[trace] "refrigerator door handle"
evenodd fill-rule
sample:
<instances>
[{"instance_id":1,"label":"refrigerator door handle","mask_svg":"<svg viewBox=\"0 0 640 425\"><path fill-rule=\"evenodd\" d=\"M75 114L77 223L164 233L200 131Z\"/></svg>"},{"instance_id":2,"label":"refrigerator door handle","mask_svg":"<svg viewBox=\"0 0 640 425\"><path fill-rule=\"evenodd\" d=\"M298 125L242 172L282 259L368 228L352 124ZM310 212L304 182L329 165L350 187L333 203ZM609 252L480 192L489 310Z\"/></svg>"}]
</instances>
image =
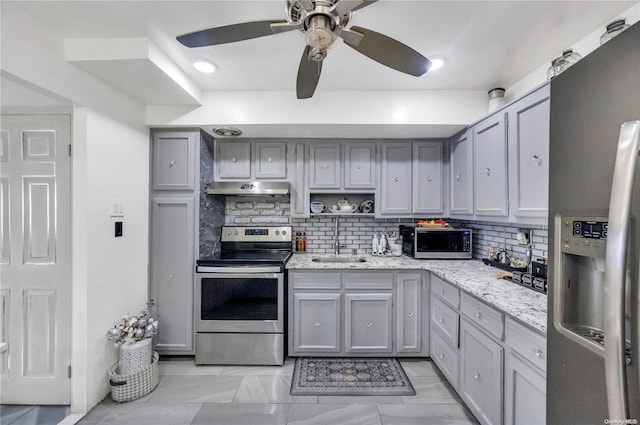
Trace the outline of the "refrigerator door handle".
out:
<instances>
[{"instance_id":1,"label":"refrigerator door handle","mask_svg":"<svg viewBox=\"0 0 640 425\"><path fill-rule=\"evenodd\" d=\"M628 418L628 404L626 388L626 367L624 321L625 305L624 301L625 295L626 251L629 226L631 200L637 160L640 147L640 120L625 122L621 127L616 155L609 210L604 283L604 336L606 385L609 420L623 420Z\"/></svg>"}]
</instances>

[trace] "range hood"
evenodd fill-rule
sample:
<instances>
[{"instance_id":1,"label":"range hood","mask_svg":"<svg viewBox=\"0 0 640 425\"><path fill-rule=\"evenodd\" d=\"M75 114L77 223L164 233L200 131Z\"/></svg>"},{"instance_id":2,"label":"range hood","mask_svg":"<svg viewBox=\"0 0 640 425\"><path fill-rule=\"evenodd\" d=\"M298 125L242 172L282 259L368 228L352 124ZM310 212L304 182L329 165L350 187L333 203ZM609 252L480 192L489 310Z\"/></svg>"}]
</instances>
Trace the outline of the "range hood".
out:
<instances>
[{"instance_id":1,"label":"range hood","mask_svg":"<svg viewBox=\"0 0 640 425\"><path fill-rule=\"evenodd\" d=\"M208 187L206 191L208 194L227 195L244 195L248 196L253 195L284 195L289 194L289 190L290 184L287 182L212 182Z\"/></svg>"}]
</instances>

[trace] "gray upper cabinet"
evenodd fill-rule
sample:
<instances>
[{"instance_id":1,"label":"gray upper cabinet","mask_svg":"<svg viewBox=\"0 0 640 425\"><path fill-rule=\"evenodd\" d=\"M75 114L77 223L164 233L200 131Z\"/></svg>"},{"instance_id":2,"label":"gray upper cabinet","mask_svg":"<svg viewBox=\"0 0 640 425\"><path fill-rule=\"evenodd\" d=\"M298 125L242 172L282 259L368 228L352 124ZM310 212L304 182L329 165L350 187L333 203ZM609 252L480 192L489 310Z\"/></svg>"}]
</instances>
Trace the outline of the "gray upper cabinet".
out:
<instances>
[{"instance_id":1,"label":"gray upper cabinet","mask_svg":"<svg viewBox=\"0 0 640 425\"><path fill-rule=\"evenodd\" d=\"M219 140L216 144L216 148L214 176L214 180L234 180L238 181L247 180L285 180L287 176L287 157L286 142L256 141L243 140L239 141Z\"/></svg>"},{"instance_id":2,"label":"gray upper cabinet","mask_svg":"<svg viewBox=\"0 0 640 425\"><path fill-rule=\"evenodd\" d=\"M474 207L473 202L473 155L472 132L469 128L468 130L451 138L449 142L450 174L450 212L451 216L472 216Z\"/></svg>"},{"instance_id":3,"label":"gray upper cabinet","mask_svg":"<svg viewBox=\"0 0 640 425\"><path fill-rule=\"evenodd\" d=\"M375 144L371 143L364 143L348 142L344 144L344 189L375 189L375 167L376 153Z\"/></svg>"},{"instance_id":4,"label":"gray upper cabinet","mask_svg":"<svg viewBox=\"0 0 640 425\"><path fill-rule=\"evenodd\" d=\"M342 184L341 163L341 147L340 143L322 142L316 143L309 143L309 189L341 189Z\"/></svg>"},{"instance_id":5,"label":"gray upper cabinet","mask_svg":"<svg viewBox=\"0 0 640 425\"><path fill-rule=\"evenodd\" d=\"M253 145L255 172L256 179L282 179L287 177L286 142L258 142Z\"/></svg>"},{"instance_id":6,"label":"gray upper cabinet","mask_svg":"<svg viewBox=\"0 0 640 425\"><path fill-rule=\"evenodd\" d=\"M501 111L476 124L473 128L475 163L474 169L475 195L475 216L508 217L507 170L507 141L505 112Z\"/></svg>"},{"instance_id":7,"label":"gray upper cabinet","mask_svg":"<svg viewBox=\"0 0 640 425\"><path fill-rule=\"evenodd\" d=\"M308 193L307 181L305 178L306 146L303 142L292 144L287 154L290 157L288 161L292 165L288 176L291 184L290 189L290 195L291 209L290 211L291 217L309 217L310 211L310 199Z\"/></svg>"},{"instance_id":8,"label":"gray upper cabinet","mask_svg":"<svg viewBox=\"0 0 640 425\"><path fill-rule=\"evenodd\" d=\"M198 132L164 132L154 134L153 138L152 185L152 190L161 191L159 190L184 191L194 190L196 181L195 174L196 151Z\"/></svg>"},{"instance_id":9,"label":"gray upper cabinet","mask_svg":"<svg viewBox=\"0 0 640 425\"><path fill-rule=\"evenodd\" d=\"M413 195L413 212L425 214L444 214L444 143L440 141L432 142L416 142L413 146L413 179L412 183Z\"/></svg>"},{"instance_id":10,"label":"gray upper cabinet","mask_svg":"<svg viewBox=\"0 0 640 425\"><path fill-rule=\"evenodd\" d=\"M375 207L380 215L410 215L412 212L412 191L411 187L412 181L411 165L412 155L412 147L411 143L390 143L385 142L381 144L381 153L380 174L381 180Z\"/></svg>"},{"instance_id":11,"label":"gray upper cabinet","mask_svg":"<svg viewBox=\"0 0 640 425\"><path fill-rule=\"evenodd\" d=\"M414 214L435 215L441 215L444 211L444 142L435 140L420 142L382 142L380 146L381 150L380 173L380 183L376 198L376 213L381 216L410 216Z\"/></svg>"},{"instance_id":12,"label":"gray upper cabinet","mask_svg":"<svg viewBox=\"0 0 640 425\"><path fill-rule=\"evenodd\" d=\"M547 224L548 203L549 165L550 91L548 84L514 103L507 108L508 117L510 205L512 220L520 223Z\"/></svg>"}]
</instances>

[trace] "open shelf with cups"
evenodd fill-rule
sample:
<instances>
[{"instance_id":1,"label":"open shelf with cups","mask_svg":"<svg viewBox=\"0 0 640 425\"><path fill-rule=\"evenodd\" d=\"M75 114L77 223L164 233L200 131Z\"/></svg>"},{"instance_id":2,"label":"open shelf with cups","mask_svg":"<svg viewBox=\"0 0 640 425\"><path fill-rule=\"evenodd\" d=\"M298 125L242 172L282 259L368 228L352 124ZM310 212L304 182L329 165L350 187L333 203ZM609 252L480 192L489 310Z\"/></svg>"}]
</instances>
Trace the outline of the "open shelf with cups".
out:
<instances>
[{"instance_id":1,"label":"open shelf with cups","mask_svg":"<svg viewBox=\"0 0 640 425\"><path fill-rule=\"evenodd\" d=\"M342 193L312 193L310 195L310 216L332 216L336 215L347 216L374 216L374 193L369 192L363 193L351 193L346 194Z\"/></svg>"}]
</instances>

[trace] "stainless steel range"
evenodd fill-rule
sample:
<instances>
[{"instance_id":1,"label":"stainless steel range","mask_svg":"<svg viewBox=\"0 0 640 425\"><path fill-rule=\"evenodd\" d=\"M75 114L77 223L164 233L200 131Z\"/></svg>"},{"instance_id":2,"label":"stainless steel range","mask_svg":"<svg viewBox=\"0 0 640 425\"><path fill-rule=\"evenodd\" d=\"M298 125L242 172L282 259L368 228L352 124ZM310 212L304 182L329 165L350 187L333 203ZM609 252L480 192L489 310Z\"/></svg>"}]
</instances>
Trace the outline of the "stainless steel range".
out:
<instances>
[{"instance_id":1,"label":"stainless steel range","mask_svg":"<svg viewBox=\"0 0 640 425\"><path fill-rule=\"evenodd\" d=\"M221 232L221 251L219 257L198 260L196 267L196 298L195 303L196 351L195 364L223 364L282 365L284 361L285 327L285 288L286 284L284 268L292 253L291 226L239 227L224 226Z\"/></svg>"}]
</instances>

